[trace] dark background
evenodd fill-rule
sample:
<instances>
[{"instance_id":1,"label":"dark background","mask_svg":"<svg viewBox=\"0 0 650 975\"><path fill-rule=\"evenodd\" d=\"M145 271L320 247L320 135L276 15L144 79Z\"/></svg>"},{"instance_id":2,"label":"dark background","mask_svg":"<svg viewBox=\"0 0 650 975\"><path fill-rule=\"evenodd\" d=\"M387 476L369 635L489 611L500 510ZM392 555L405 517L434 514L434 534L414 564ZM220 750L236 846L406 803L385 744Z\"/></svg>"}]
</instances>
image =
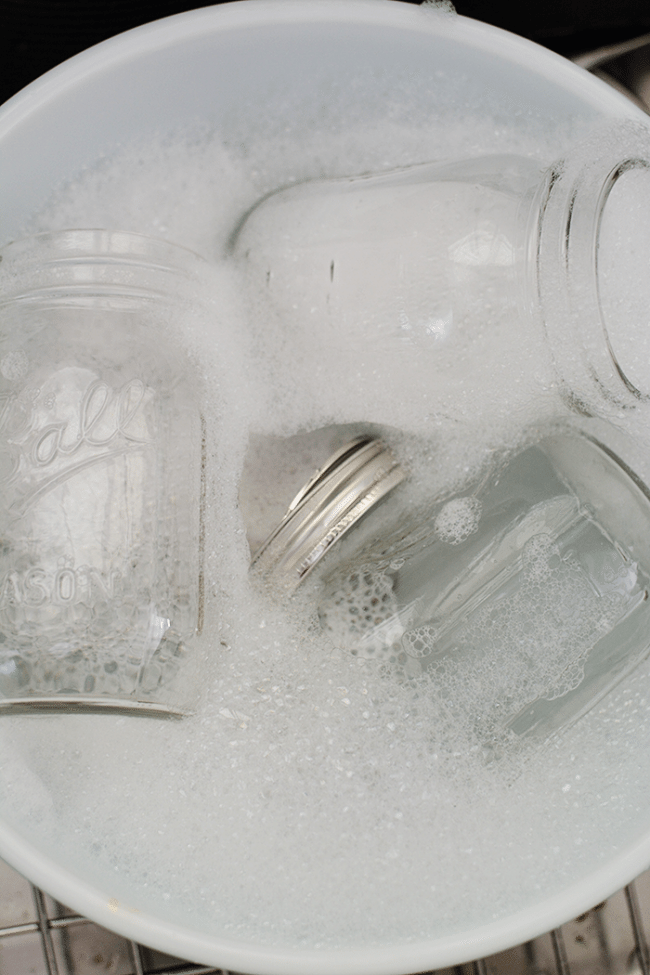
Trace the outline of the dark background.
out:
<instances>
[{"instance_id":1,"label":"dark background","mask_svg":"<svg viewBox=\"0 0 650 975\"><path fill-rule=\"evenodd\" d=\"M209 5L199 0L0 0L0 103L52 67L78 52L113 35L147 22L192 8ZM456 0L455 6L459 13L515 32L569 56L650 32L650 0L504 0Z\"/></svg>"}]
</instances>

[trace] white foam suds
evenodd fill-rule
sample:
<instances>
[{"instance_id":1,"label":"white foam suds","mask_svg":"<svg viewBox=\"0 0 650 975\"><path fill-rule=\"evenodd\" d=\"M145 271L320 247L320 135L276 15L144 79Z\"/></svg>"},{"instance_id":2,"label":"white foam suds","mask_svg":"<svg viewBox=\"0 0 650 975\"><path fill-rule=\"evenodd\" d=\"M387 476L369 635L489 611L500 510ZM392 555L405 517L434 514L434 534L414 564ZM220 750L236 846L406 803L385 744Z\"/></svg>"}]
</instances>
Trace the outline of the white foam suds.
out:
<instances>
[{"instance_id":1,"label":"white foam suds","mask_svg":"<svg viewBox=\"0 0 650 975\"><path fill-rule=\"evenodd\" d=\"M475 532L479 524L481 512L481 502L475 497L460 497L447 502L437 516L434 523L434 529L439 538L451 544L458 544Z\"/></svg>"},{"instance_id":2,"label":"white foam suds","mask_svg":"<svg viewBox=\"0 0 650 975\"><path fill-rule=\"evenodd\" d=\"M507 400L505 381L518 382L521 346L501 342L498 367L478 408L473 388L459 390L459 410L438 413L424 394L431 366L419 345L410 365L420 396L392 394L387 400L372 371L391 368L379 349L341 365L340 374L315 388L267 307L242 300L240 271L222 259L235 224L263 193L307 175L376 171L400 164L491 150L520 151L548 162L558 151L557 134L527 136L481 118L453 130L435 125L400 129L395 123L329 140L267 142L245 155L226 148L215 135L168 139L157 145L130 147L70 183L27 230L101 225L162 236L197 250L215 264L211 312L204 328L178 337L191 353L206 389L209 448L206 529L206 624L192 648L202 669L202 694L195 715L175 724L98 715L0 719L0 807L10 822L85 876L97 879L110 897L141 895L141 909L257 944L316 947L400 943L452 932L516 912L578 878L647 826L647 758L650 753L650 667L645 665L563 739L486 762L473 718L477 688L448 674L429 689L396 680L333 648L318 627L308 587L295 598L293 615L249 583L246 529L238 502L239 481L250 437L288 436L337 423L379 422L403 432L395 447L425 494L465 480L496 449L516 441L534 418L548 419L564 410L543 363L529 371L530 387ZM559 602L573 582L557 574L547 590L548 553L530 552L526 599ZM479 515L470 498L442 511L435 528L453 543L469 536ZM428 634L413 643L413 658L426 652ZM503 628L518 635L515 604ZM492 686L495 677L478 669L475 683ZM477 619L467 641L480 641L483 622ZM16 359L3 363L10 373L21 367ZM575 632L581 647L590 635Z\"/></svg>"}]
</instances>

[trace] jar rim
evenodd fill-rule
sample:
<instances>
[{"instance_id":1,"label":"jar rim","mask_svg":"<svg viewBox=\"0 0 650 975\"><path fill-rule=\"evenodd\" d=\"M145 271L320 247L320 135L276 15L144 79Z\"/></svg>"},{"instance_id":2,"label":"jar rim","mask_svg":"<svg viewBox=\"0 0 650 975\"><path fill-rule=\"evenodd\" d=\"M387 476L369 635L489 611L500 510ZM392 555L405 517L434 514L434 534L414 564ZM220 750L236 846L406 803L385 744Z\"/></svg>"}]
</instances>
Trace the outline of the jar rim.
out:
<instances>
[{"instance_id":1,"label":"jar rim","mask_svg":"<svg viewBox=\"0 0 650 975\"><path fill-rule=\"evenodd\" d=\"M599 245L603 216L613 190L623 175L637 168L650 169L650 130L647 125L627 121L596 132L550 169L536 199L533 230L534 264L537 296L547 337L558 373L563 383L565 397L574 409L583 414L620 412L632 409L650 400L650 390L640 389L627 373L615 350L602 300L599 267Z\"/></svg>"}]
</instances>

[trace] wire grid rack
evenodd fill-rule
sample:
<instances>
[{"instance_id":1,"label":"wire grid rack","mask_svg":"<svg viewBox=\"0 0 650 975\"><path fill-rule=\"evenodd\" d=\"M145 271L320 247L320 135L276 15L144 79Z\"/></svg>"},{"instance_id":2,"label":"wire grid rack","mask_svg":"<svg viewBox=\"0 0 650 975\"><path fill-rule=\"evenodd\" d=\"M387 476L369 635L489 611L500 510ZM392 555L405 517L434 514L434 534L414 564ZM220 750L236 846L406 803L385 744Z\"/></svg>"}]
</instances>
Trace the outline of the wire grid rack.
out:
<instances>
[{"instance_id":1,"label":"wire grid rack","mask_svg":"<svg viewBox=\"0 0 650 975\"><path fill-rule=\"evenodd\" d=\"M222 969L200 966L139 945L101 927L73 912L34 886L0 860L0 975L236 975ZM650 975L650 954L646 934L650 929L650 875L648 871L604 902L562 926L534 940L495 955L451 968L439 970L435 975Z\"/></svg>"}]
</instances>

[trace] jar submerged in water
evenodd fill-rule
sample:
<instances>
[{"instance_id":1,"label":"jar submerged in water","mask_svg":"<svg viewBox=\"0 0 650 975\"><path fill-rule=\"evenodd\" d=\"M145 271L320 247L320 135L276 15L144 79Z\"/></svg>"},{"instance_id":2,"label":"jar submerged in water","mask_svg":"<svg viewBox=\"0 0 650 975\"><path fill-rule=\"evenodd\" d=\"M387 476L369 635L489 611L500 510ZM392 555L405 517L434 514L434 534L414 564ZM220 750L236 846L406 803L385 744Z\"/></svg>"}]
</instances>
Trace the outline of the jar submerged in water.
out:
<instances>
[{"instance_id":1,"label":"jar submerged in water","mask_svg":"<svg viewBox=\"0 0 650 975\"><path fill-rule=\"evenodd\" d=\"M404 516L397 494L388 495L404 475L387 450L375 441L357 441L347 447L348 458L373 452L382 459L375 476L361 464L346 477L332 476L331 464L298 496L282 523L256 555L252 566L273 585L292 592L339 536L338 523L348 530L382 494L387 496L377 538L341 562L319 565L318 618L333 644L374 662L405 679L430 675L476 689L476 720L486 741L508 735L546 738L563 730L589 710L650 652L650 495L611 451L591 437L567 429L547 436L495 466L465 492L436 501L416 522Z\"/></svg>"},{"instance_id":2,"label":"jar submerged in water","mask_svg":"<svg viewBox=\"0 0 650 975\"><path fill-rule=\"evenodd\" d=\"M184 683L188 647L200 624L202 609L201 526L202 431L196 379L188 356L180 350L173 330L191 320L199 295L203 260L182 248L135 234L73 229L18 241L3 248L0 269L0 475L2 482L0 570L0 713L26 709L116 709L145 714L182 714L189 688Z\"/></svg>"},{"instance_id":3,"label":"jar submerged in water","mask_svg":"<svg viewBox=\"0 0 650 975\"><path fill-rule=\"evenodd\" d=\"M650 346L643 309L648 305L643 259L650 245L647 214L650 210L650 128L627 121L598 132L543 171L535 160L510 154L425 163L394 171L344 178L307 180L267 195L250 210L233 236L232 252L245 274L248 287L280 315L288 337L287 355L294 354L314 391L339 376L342 362L353 363L362 408L381 382L385 397L420 396L428 415L481 413L483 406L511 413L530 400L530 387L558 387L576 413L618 416L650 397ZM641 220L630 220L627 202L642 206ZM625 267L639 270L632 288ZM358 363L369 363L367 387Z\"/></svg>"}]
</instances>

